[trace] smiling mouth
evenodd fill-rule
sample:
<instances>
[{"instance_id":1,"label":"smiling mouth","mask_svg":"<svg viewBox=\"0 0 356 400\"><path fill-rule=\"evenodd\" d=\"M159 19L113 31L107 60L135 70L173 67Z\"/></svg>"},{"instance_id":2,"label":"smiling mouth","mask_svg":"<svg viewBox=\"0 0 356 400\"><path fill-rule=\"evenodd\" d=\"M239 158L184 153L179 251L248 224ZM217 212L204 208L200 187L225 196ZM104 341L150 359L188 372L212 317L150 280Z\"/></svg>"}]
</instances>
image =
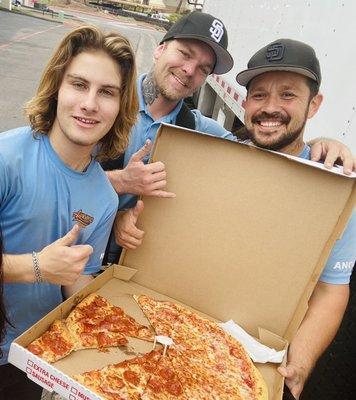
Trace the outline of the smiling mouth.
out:
<instances>
[{"instance_id":1,"label":"smiling mouth","mask_svg":"<svg viewBox=\"0 0 356 400\"><path fill-rule=\"evenodd\" d=\"M94 125L98 123L99 121L91 119L84 118L80 117L74 116L75 119L80 122L88 125Z\"/></svg>"},{"instance_id":2,"label":"smiling mouth","mask_svg":"<svg viewBox=\"0 0 356 400\"><path fill-rule=\"evenodd\" d=\"M269 128L274 128L279 127L285 124L281 121L268 121L262 120L264 121L257 121L257 124L262 127Z\"/></svg>"},{"instance_id":3,"label":"smiling mouth","mask_svg":"<svg viewBox=\"0 0 356 400\"><path fill-rule=\"evenodd\" d=\"M181 80L178 76L173 73L172 72L172 76L183 86L188 88L189 86L187 85L189 84Z\"/></svg>"}]
</instances>

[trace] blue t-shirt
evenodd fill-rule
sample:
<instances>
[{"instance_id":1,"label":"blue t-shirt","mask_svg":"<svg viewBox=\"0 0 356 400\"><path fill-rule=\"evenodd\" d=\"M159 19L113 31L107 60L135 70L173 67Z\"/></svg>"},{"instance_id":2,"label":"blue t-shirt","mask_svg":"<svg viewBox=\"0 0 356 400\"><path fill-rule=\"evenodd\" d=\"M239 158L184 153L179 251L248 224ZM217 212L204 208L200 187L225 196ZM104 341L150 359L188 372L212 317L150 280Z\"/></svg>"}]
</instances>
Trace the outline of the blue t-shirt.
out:
<instances>
[{"instance_id":1,"label":"blue t-shirt","mask_svg":"<svg viewBox=\"0 0 356 400\"><path fill-rule=\"evenodd\" d=\"M126 166L132 155L140 149L145 143L148 138L153 142L161 123L175 124L177 116L183 104L183 100L181 100L173 110L168 114L159 119L154 120L148 109L143 97L142 88L142 83L146 75L141 75L138 79L137 86L137 90L139 102L139 114L137 122L134 126L131 131L129 144L125 152L124 166ZM200 110L192 110L195 118L195 130L205 133L235 141L238 139L230 132L225 129L216 121L201 114ZM136 201L136 197L134 196L125 194L120 196L120 209L133 207ZM149 157L143 161L147 162Z\"/></svg>"},{"instance_id":2,"label":"blue t-shirt","mask_svg":"<svg viewBox=\"0 0 356 400\"><path fill-rule=\"evenodd\" d=\"M355 264L356 256L356 212L354 210L345 230L342 237L338 240L337 240L321 275L319 280L326 283L337 284L348 284ZM310 147L305 144L304 148L299 157L306 159L310 159Z\"/></svg>"},{"instance_id":3,"label":"blue t-shirt","mask_svg":"<svg viewBox=\"0 0 356 400\"><path fill-rule=\"evenodd\" d=\"M41 250L46 246L66 234L75 224L73 213L84 213L93 218L92 222L81 230L77 244L89 244L95 249L85 268L85 274L91 274L99 270L113 221L117 210L118 202L117 196L101 167L96 161L92 160L85 172L78 172L65 165L51 146L48 136L39 134L34 137L30 127L23 127L0 134L0 220L3 239L4 253L15 254L23 254ZM61 286L46 283L35 284L5 283L4 288L4 300L9 319L14 327L7 326L7 334L2 348L4 355L0 362L2 364L7 362L7 354L11 341L62 302Z\"/></svg>"}]
</instances>

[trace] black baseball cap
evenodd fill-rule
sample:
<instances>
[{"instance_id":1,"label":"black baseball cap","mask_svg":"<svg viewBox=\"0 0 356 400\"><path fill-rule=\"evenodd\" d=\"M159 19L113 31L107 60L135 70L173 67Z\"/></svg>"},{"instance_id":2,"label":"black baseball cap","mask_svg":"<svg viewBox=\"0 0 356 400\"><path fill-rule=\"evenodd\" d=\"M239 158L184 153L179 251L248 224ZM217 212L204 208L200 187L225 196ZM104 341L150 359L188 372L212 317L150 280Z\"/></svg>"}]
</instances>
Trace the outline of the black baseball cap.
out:
<instances>
[{"instance_id":1,"label":"black baseball cap","mask_svg":"<svg viewBox=\"0 0 356 400\"><path fill-rule=\"evenodd\" d=\"M194 39L202 41L211 47L215 54L216 60L214 68L212 72L216 74L223 74L229 71L233 66L233 58L227 50L228 44L228 37L226 29L224 25L220 20L209 14L195 11L180 18L167 32L161 41L160 44L173 39Z\"/></svg>"},{"instance_id":2,"label":"black baseball cap","mask_svg":"<svg viewBox=\"0 0 356 400\"><path fill-rule=\"evenodd\" d=\"M247 64L248 68L237 75L236 79L239 84L246 87L252 79L264 73L277 70L294 72L305 76L317 82L320 87L321 80L321 74L319 61L312 47L302 42L289 39L279 39L267 45L254 54Z\"/></svg>"}]
</instances>

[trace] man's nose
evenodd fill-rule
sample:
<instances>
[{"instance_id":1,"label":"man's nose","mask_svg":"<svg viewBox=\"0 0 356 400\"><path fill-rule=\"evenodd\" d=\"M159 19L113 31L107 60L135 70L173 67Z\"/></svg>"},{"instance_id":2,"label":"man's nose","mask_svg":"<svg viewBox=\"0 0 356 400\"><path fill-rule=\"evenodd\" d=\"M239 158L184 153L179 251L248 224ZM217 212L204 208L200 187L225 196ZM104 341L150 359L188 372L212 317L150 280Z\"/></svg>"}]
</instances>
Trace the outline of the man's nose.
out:
<instances>
[{"instance_id":1,"label":"man's nose","mask_svg":"<svg viewBox=\"0 0 356 400\"><path fill-rule=\"evenodd\" d=\"M81 104L81 107L82 109L87 111L88 112L94 112L98 111L98 102L97 95L96 91L92 90L90 90L90 91L84 94Z\"/></svg>"},{"instance_id":2,"label":"man's nose","mask_svg":"<svg viewBox=\"0 0 356 400\"><path fill-rule=\"evenodd\" d=\"M188 60L190 61L186 61L183 67L184 72L188 75L190 76L194 75L195 72L197 67L196 62L193 61L195 60Z\"/></svg>"},{"instance_id":3,"label":"man's nose","mask_svg":"<svg viewBox=\"0 0 356 400\"><path fill-rule=\"evenodd\" d=\"M268 113L272 113L280 110L281 108L280 102L278 96L270 95L268 96L267 96L262 105L262 111L264 111Z\"/></svg>"}]
</instances>

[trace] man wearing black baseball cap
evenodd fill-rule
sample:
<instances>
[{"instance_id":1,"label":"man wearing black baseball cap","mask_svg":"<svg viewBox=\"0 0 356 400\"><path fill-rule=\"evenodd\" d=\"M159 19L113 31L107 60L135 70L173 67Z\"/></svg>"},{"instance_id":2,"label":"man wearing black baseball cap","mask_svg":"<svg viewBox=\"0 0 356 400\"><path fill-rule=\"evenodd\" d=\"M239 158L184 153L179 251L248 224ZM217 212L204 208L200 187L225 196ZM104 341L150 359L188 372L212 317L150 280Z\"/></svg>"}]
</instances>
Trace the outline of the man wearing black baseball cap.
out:
<instances>
[{"instance_id":1,"label":"man wearing black baseball cap","mask_svg":"<svg viewBox=\"0 0 356 400\"><path fill-rule=\"evenodd\" d=\"M213 120L204 116L197 110L190 111L184 104L184 98L198 90L210 73L221 74L228 72L233 67L233 60L228 50L228 37L226 29L222 21L209 14L195 11L183 17L171 27L154 51L154 65L151 71L138 79L139 111L138 120L131 133L130 142L119 170L117 164L112 164L105 168L114 170L107 173L115 189L120 195L120 206L131 209L117 217L115 224L116 242L126 248L135 248L142 243L144 232L136 228L135 223L144 206L141 200L136 203L136 195L145 195L161 197L174 197L174 193L165 192L166 180L165 165L160 162L145 164L151 149L151 145L162 122L173 124L208 133L231 140L236 140L236 137ZM316 148L326 150L323 154L317 157L329 155L332 163L337 159L340 153L345 153L349 166L351 155L347 148L337 142L324 142L324 146L316 145ZM111 255L106 259L110 262L116 262L118 250L113 234L111 240Z\"/></svg>"},{"instance_id":2,"label":"man wearing black baseball cap","mask_svg":"<svg viewBox=\"0 0 356 400\"><path fill-rule=\"evenodd\" d=\"M322 95L318 92L321 81L320 65L313 48L302 42L288 39L280 39L266 46L253 55L248 64L248 68L237 75L237 82L247 88L247 95L245 105L245 127L251 141L257 146L304 158L310 159L310 147L304 142L303 137L306 122L316 114L322 102ZM344 314L349 296L349 283L356 257L356 213L354 212L342 237L335 245L309 301L309 307L304 319L290 345L287 366L279 368L279 372L286 378L286 383L294 397L298 399L306 380L317 360L336 334Z\"/></svg>"},{"instance_id":3,"label":"man wearing black baseball cap","mask_svg":"<svg viewBox=\"0 0 356 400\"><path fill-rule=\"evenodd\" d=\"M207 77L212 73L221 74L228 72L233 67L233 59L227 49L228 43L228 37L226 29L222 21L207 13L193 12L184 16L171 27L154 51L154 67L147 73L138 78L139 112L138 121L132 131L129 145L125 153L122 170L117 170L115 164L108 167L116 170L108 172L109 179L120 196L120 205L124 208L134 207L118 217L115 224L116 242L126 248L135 248L142 242L143 232L135 227L136 219L143 208L142 200L135 205L137 199L133 195L146 195L162 197L174 197L174 193L165 192L166 178L165 165L160 162L145 164L151 150L151 144L154 140L158 129L162 122L169 123L208 133L231 140L236 140L235 136L224 128L213 119L205 117L197 110L190 111L184 103L184 98L189 97L204 84ZM117 261L119 250L112 235L110 242L108 261Z\"/></svg>"}]
</instances>

